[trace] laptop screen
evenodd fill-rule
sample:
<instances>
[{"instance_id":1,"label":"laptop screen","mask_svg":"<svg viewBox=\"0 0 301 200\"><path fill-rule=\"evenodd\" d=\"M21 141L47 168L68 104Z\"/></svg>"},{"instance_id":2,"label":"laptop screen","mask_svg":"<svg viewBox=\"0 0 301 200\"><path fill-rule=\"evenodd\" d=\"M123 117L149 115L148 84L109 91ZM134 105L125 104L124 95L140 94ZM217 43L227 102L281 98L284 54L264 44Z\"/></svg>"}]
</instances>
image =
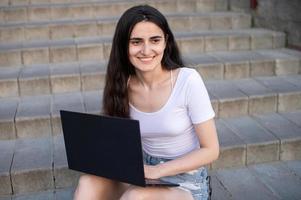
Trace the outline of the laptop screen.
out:
<instances>
[{"instance_id":1,"label":"laptop screen","mask_svg":"<svg viewBox=\"0 0 301 200\"><path fill-rule=\"evenodd\" d=\"M144 175L142 152L140 133L139 121L129 119L105 116L96 115L67 111L60 111L68 164L70 169L83 172L132 184L141 186L145 186Z\"/></svg>"}]
</instances>

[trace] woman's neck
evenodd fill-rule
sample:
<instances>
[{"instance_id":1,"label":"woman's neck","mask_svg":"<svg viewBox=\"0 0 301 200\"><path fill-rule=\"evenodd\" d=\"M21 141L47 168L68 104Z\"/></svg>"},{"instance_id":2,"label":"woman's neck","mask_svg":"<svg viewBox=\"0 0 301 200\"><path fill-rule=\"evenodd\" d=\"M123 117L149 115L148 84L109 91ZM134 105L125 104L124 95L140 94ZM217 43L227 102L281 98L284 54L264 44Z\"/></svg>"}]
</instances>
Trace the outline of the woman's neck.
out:
<instances>
[{"instance_id":1,"label":"woman's neck","mask_svg":"<svg viewBox=\"0 0 301 200\"><path fill-rule=\"evenodd\" d=\"M137 81L141 82L140 83L145 89L150 90L158 87L168 80L170 79L170 75L169 71L162 69L164 68L158 68L160 69L146 72L144 72L136 70L136 75Z\"/></svg>"}]
</instances>

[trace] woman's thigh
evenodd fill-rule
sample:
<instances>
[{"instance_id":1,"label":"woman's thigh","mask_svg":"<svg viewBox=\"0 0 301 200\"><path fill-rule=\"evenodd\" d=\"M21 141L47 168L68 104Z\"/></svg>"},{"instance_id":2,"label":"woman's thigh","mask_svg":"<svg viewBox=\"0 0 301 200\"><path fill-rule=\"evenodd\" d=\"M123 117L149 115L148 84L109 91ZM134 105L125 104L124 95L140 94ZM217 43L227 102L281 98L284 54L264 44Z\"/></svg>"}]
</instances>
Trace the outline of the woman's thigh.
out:
<instances>
[{"instance_id":1,"label":"woman's thigh","mask_svg":"<svg viewBox=\"0 0 301 200\"><path fill-rule=\"evenodd\" d=\"M144 187L146 188L134 186L130 186L124 193L121 197L120 200L171 200L193 200L193 198L190 192L178 188L162 187L156 187L158 186L152 187Z\"/></svg>"},{"instance_id":2,"label":"woman's thigh","mask_svg":"<svg viewBox=\"0 0 301 200\"><path fill-rule=\"evenodd\" d=\"M123 183L100 177L92 175L82 175L79 180L79 182L77 188L75 192L75 197L74 199L78 200L90 198L89 199L119 199L122 194L128 189L129 185Z\"/></svg>"}]
</instances>

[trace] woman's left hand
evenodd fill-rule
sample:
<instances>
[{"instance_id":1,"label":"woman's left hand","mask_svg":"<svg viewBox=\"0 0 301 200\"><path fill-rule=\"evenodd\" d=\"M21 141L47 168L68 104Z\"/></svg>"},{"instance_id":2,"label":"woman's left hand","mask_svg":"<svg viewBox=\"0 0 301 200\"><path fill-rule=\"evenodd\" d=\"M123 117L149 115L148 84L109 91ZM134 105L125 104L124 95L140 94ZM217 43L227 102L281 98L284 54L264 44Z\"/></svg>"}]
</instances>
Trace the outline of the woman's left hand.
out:
<instances>
[{"instance_id":1,"label":"woman's left hand","mask_svg":"<svg viewBox=\"0 0 301 200\"><path fill-rule=\"evenodd\" d=\"M153 165L155 166L149 165L144 165L144 168L145 178L152 179L157 179L161 177L160 174L160 169L159 165Z\"/></svg>"}]
</instances>

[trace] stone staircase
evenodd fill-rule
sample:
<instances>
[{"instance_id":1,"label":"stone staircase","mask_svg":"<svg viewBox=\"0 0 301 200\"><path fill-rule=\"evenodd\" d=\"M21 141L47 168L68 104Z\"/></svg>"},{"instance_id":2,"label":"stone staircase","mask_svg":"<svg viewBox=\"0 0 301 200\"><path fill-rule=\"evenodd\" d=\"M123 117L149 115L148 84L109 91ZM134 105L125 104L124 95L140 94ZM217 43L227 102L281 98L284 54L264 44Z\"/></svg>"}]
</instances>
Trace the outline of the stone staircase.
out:
<instances>
[{"instance_id":1,"label":"stone staircase","mask_svg":"<svg viewBox=\"0 0 301 200\"><path fill-rule=\"evenodd\" d=\"M286 37L284 33L251 27L251 14L228 11L228 0L155 0L151 1L131 0L124 1L120 0L107 1L103 0L1 0L0 9L0 199L70 199L79 174L67 169L67 165L59 114L60 109L92 113L100 113L106 64L111 46L111 40L118 17L128 8L134 5L147 3L157 8L165 14L175 35L187 66L197 69L205 81L217 117L216 121L221 147L220 158L209 166L213 177L214 199L240 199L242 194L248 199L262 199L256 195L263 194L264 199L300 199L301 195L297 189L301 184L301 136L301 52L285 48Z\"/></svg>"}]
</instances>

